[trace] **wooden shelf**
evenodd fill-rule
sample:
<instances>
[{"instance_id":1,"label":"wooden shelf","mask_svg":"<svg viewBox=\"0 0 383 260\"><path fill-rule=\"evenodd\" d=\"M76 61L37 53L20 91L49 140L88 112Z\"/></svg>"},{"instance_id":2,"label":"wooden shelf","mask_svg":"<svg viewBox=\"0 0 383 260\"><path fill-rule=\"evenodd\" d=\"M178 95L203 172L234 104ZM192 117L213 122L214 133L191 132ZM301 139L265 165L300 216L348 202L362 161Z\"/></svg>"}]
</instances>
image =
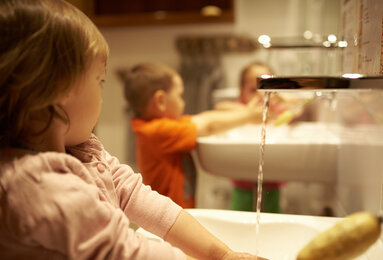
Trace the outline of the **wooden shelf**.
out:
<instances>
[{"instance_id":1,"label":"wooden shelf","mask_svg":"<svg viewBox=\"0 0 383 260\"><path fill-rule=\"evenodd\" d=\"M151 13L133 14L129 14L99 15L95 16L91 17L91 18L97 26L103 27L120 26L136 26L159 25L191 24L200 23L230 23L234 22L233 12L229 11L224 11L218 16L202 16L201 14L194 12L157 12Z\"/></svg>"},{"instance_id":2,"label":"wooden shelf","mask_svg":"<svg viewBox=\"0 0 383 260\"><path fill-rule=\"evenodd\" d=\"M165 0L116 0L112 1L106 0L66 0L76 6L91 18L97 26L102 27L137 26L162 25L191 24L218 23L233 23L234 19L233 0L185 0L181 1ZM216 6L221 11L215 15L202 15L201 11L205 6Z\"/></svg>"}]
</instances>

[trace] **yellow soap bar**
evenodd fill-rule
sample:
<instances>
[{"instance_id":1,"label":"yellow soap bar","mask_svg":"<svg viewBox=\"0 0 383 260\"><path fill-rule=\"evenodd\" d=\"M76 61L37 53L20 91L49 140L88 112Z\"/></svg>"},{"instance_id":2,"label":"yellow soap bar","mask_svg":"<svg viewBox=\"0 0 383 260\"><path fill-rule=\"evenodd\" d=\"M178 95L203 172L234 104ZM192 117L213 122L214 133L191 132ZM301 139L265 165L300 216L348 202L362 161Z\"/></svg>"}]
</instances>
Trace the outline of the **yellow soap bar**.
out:
<instances>
[{"instance_id":1,"label":"yellow soap bar","mask_svg":"<svg viewBox=\"0 0 383 260\"><path fill-rule=\"evenodd\" d=\"M321 233L317 236L298 253L297 260L341 260L352 259L362 254L379 238L381 230L380 221L376 216L367 212L358 212L348 216L343 220L337 223L331 228Z\"/></svg>"}]
</instances>

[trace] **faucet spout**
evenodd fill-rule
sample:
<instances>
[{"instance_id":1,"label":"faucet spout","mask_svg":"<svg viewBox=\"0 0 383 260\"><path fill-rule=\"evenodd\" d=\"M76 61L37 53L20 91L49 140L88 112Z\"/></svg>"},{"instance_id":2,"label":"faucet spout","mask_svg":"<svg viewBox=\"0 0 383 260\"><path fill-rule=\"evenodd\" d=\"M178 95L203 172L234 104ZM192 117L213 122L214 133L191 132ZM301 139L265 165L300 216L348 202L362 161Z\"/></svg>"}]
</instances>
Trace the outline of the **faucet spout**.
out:
<instances>
[{"instance_id":1,"label":"faucet spout","mask_svg":"<svg viewBox=\"0 0 383 260\"><path fill-rule=\"evenodd\" d=\"M364 76L357 74L347 74L338 77L336 76L293 76L289 77L283 76L261 77L263 76L257 78L259 89L261 91L274 90L272 91L298 90L314 90L318 91L328 90L332 91L337 90L344 90L348 89L361 90L380 89L383 90L383 76Z\"/></svg>"}]
</instances>

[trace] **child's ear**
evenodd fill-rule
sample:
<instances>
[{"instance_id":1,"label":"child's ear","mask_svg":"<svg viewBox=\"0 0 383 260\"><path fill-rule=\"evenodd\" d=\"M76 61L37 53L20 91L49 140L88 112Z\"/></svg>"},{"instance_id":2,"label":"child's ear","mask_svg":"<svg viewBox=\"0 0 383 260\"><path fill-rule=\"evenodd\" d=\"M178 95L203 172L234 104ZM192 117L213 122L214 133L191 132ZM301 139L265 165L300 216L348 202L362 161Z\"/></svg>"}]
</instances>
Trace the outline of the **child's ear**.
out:
<instances>
[{"instance_id":1,"label":"child's ear","mask_svg":"<svg viewBox=\"0 0 383 260\"><path fill-rule=\"evenodd\" d=\"M69 101L71 97L69 93L65 95L56 99L55 101L55 105L58 105L63 106Z\"/></svg>"},{"instance_id":2,"label":"child's ear","mask_svg":"<svg viewBox=\"0 0 383 260\"><path fill-rule=\"evenodd\" d=\"M161 112L165 111L166 109L166 92L162 90L158 90L154 93L153 98L154 104L157 110Z\"/></svg>"}]
</instances>

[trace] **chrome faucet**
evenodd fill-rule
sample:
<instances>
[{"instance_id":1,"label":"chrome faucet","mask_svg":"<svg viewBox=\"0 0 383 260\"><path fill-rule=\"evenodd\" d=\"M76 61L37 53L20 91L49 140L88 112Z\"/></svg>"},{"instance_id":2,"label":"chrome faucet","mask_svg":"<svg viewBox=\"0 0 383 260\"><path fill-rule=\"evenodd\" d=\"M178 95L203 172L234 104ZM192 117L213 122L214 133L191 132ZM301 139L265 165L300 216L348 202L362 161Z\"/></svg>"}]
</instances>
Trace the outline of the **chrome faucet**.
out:
<instances>
[{"instance_id":1,"label":"chrome faucet","mask_svg":"<svg viewBox=\"0 0 383 260\"><path fill-rule=\"evenodd\" d=\"M383 90L383 76L365 76L358 74L345 74L342 76L337 77L335 76L290 76L292 77L282 76L283 77L275 76L263 75L257 78L257 81L260 91L273 90L273 91L284 90L292 90L296 89L311 90L321 90L319 91L328 90L332 91L336 90L351 89L365 90L374 89L379 89Z\"/></svg>"}]
</instances>

